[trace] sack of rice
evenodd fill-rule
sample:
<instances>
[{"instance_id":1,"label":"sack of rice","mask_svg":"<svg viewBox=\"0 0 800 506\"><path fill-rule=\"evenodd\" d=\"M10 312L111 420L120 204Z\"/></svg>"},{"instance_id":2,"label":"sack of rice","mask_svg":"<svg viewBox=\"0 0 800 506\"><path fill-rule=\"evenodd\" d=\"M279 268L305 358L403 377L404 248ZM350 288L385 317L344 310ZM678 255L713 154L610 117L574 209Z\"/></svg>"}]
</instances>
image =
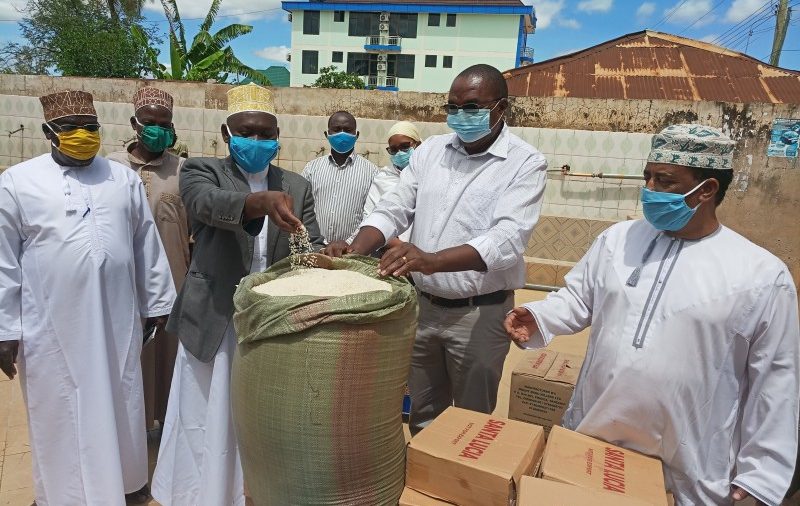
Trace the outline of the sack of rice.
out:
<instances>
[{"instance_id":1,"label":"sack of rice","mask_svg":"<svg viewBox=\"0 0 800 506\"><path fill-rule=\"evenodd\" d=\"M405 443L401 422L401 408L416 328L417 307L415 290L406 279L378 278L376 260L364 257L332 259L315 255L317 268L293 270L287 258L264 272L244 277L236 292L234 321L239 344L234 359L232 374L232 409L247 488L257 506L286 505L396 505L404 485Z\"/></svg>"}]
</instances>

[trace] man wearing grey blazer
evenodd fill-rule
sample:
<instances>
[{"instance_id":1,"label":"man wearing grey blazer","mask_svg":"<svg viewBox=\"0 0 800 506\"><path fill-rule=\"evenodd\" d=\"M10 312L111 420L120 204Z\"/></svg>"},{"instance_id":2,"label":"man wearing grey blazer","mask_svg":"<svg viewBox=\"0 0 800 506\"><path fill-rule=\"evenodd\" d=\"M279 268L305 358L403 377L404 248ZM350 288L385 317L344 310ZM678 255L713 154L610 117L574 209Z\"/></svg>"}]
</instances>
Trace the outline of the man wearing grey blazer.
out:
<instances>
[{"instance_id":1,"label":"man wearing grey blazer","mask_svg":"<svg viewBox=\"0 0 800 506\"><path fill-rule=\"evenodd\" d=\"M279 149L279 130L269 90L255 85L244 85L228 91L228 119L220 128L232 156L225 159L197 158L187 160L180 175L180 192L190 220L195 243L189 271L169 319L167 329L177 335L180 341L158 460L153 479L152 494L163 506L244 505L243 480L230 409L230 371L236 340L232 321L234 292L241 279L249 273L263 271L274 262L289 256L289 233L304 225L313 244L320 249L323 243L316 218L310 184L302 177L271 164Z\"/></svg>"}]
</instances>

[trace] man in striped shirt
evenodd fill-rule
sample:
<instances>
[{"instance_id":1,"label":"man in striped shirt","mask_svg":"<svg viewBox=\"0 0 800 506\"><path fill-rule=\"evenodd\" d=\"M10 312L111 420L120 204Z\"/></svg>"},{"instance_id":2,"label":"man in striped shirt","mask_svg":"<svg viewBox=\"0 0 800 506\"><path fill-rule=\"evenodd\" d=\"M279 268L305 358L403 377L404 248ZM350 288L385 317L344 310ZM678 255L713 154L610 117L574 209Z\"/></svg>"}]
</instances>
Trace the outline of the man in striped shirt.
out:
<instances>
[{"instance_id":1,"label":"man in striped shirt","mask_svg":"<svg viewBox=\"0 0 800 506\"><path fill-rule=\"evenodd\" d=\"M311 183L317 217L322 235L327 243L347 240L356 230L362 220L364 205L374 178L378 170L377 166L354 151L355 144L359 135L356 120L351 113L340 111L335 113L329 118L327 131L325 135L331 146L330 154L308 162L301 175Z\"/></svg>"}]
</instances>

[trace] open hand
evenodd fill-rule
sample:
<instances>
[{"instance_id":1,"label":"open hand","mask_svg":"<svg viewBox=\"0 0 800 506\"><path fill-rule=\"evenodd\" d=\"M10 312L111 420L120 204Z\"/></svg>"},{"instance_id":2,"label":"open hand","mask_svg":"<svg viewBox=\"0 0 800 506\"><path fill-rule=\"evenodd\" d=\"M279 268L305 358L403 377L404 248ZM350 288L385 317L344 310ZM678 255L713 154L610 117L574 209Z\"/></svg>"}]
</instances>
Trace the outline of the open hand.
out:
<instances>
[{"instance_id":1,"label":"open hand","mask_svg":"<svg viewBox=\"0 0 800 506\"><path fill-rule=\"evenodd\" d=\"M537 329L537 325L534 317L525 307L516 307L507 316L504 323L505 329L510 339L520 346L527 342Z\"/></svg>"},{"instance_id":2,"label":"open hand","mask_svg":"<svg viewBox=\"0 0 800 506\"><path fill-rule=\"evenodd\" d=\"M419 272L423 274L432 274L436 272L437 259L435 254L424 252L412 244L394 238L387 242L386 250L380 261L379 271L382 276L393 276L398 277L405 276L413 272Z\"/></svg>"},{"instance_id":3,"label":"open hand","mask_svg":"<svg viewBox=\"0 0 800 506\"><path fill-rule=\"evenodd\" d=\"M320 252L324 255L337 258L353 252L351 246L345 241L334 241L329 244Z\"/></svg>"},{"instance_id":4,"label":"open hand","mask_svg":"<svg viewBox=\"0 0 800 506\"><path fill-rule=\"evenodd\" d=\"M0 369L9 379L13 379L17 373L16 365L19 345L19 340L12 340L10 341L0 341Z\"/></svg>"}]
</instances>

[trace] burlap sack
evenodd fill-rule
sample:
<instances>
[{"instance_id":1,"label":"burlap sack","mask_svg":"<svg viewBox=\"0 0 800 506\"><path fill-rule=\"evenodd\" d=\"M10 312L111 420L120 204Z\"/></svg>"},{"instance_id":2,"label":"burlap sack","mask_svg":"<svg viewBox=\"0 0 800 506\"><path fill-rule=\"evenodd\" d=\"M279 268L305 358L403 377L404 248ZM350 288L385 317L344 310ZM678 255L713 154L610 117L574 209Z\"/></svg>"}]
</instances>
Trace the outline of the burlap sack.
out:
<instances>
[{"instance_id":1,"label":"burlap sack","mask_svg":"<svg viewBox=\"0 0 800 506\"><path fill-rule=\"evenodd\" d=\"M290 270L289 259L279 262L265 272L244 277L235 294L235 324L239 345L234 358L232 377L232 407L247 488L257 506L321 505L396 505L404 485L405 444L401 423L401 408L416 328L417 308L415 289L404 279L387 278L393 292L373 292L334 298L308 297L272 297L255 293L251 288L274 279ZM354 270L371 276L377 276L377 261L364 257L320 260L325 268Z\"/></svg>"}]
</instances>

